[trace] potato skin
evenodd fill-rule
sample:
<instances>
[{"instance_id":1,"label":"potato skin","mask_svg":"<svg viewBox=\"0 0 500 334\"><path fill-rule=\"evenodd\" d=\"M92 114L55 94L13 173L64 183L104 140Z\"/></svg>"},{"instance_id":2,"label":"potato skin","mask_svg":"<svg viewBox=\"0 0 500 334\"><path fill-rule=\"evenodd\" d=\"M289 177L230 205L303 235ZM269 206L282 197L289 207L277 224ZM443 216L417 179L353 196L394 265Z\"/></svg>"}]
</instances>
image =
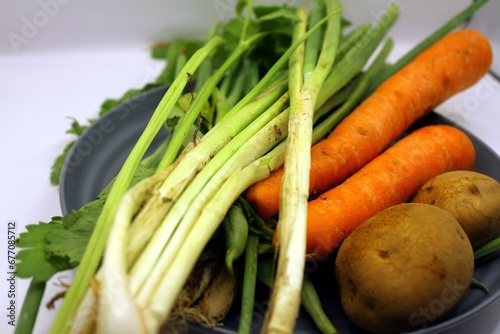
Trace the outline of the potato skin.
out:
<instances>
[{"instance_id":1,"label":"potato skin","mask_svg":"<svg viewBox=\"0 0 500 334\"><path fill-rule=\"evenodd\" d=\"M417 193L411 201L415 203L422 203L434 205L451 213L462 226L469 238L474 249L481 246L497 237L500 233L500 183L494 179L483 174L471 171L453 171L441 174L428 181Z\"/></svg>"},{"instance_id":2,"label":"potato skin","mask_svg":"<svg viewBox=\"0 0 500 334\"><path fill-rule=\"evenodd\" d=\"M347 316L358 327L374 333L399 333L405 331L421 329L438 320L460 301L470 286L474 267L473 251L469 240L460 225L450 213L431 205L414 203L407 203L394 206L382 211L368 220L355 230L343 243L339 249L335 264L336 277L342 305Z\"/></svg>"}]
</instances>

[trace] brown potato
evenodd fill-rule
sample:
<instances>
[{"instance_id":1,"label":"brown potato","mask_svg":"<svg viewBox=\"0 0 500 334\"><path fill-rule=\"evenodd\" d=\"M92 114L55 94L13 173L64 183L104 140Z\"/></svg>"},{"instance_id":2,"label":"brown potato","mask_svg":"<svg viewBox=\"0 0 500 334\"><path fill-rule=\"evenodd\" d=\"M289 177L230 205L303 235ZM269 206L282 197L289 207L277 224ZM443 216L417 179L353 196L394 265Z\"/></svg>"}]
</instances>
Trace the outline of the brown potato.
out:
<instances>
[{"instance_id":1,"label":"brown potato","mask_svg":"<svg viewBox=\"0 0 500 334\"><path fill-rule=\"evenodd\" d=\"M500 234L500 183L488 176L472 171L452 171L436 176L425 184L418 192L412 200L415 203L422 203L431 204L441 208L451 213L462 226L469 238L473 247L476 248L492 240Z\"/></svg>"},{"instance_id":2,"label":"brown potato","mask_svg":"<svg viewBox=\"0 0 500 334\"><path fill-rule=\"evenodd\" d=\"M431 205L414 203L407 203L391 207L372 217L355 230L344 242L339 249L335 263L336 277L342 305L347 316L354 324L368 331L376 333L398 333L405 331L421 329L440 319L461 300L471 283L474 266L473 250L467 237L460 225L450 213Z\"/></svg>"}]
</instances>

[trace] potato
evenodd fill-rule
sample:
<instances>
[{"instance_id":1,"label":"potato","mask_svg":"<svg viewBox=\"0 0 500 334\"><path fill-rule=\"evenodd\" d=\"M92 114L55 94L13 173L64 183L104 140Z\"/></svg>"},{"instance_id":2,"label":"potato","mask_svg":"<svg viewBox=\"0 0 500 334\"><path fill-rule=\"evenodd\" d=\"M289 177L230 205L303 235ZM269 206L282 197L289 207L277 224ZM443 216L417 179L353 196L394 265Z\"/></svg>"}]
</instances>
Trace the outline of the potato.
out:
<instances>
[{"instance_id":1,"label":"potato","mask_svg":"<svg viewBox=\"0 0 500 334\"><path fill-rule=\"evenodd\" d=\"M347 237L339 249L335 264L336 277L342 305L347 317L358 327L374 333L399 333L404 331L421 329L440 319L460 301L470 286L474 267L473 249L464 231L454 217L446 211L431 205L415 203L406 203L391 207L377 214L365 222Z\"/></svg>"},{"instance_id":2,"label":"potato","mask_svg":"<svg viewBox=\"0 0 500 334\"><path fill-rule=\"evenodd\" d=\"M452 171L437 176L430 180L420 189L412 200L415 203L422 203L431 204L441 208L451 213L462 226L469 238L473 247L476 248L492 240L500 234L500 183L488 176L472 171Z\"/></svg>"}]
</instances>

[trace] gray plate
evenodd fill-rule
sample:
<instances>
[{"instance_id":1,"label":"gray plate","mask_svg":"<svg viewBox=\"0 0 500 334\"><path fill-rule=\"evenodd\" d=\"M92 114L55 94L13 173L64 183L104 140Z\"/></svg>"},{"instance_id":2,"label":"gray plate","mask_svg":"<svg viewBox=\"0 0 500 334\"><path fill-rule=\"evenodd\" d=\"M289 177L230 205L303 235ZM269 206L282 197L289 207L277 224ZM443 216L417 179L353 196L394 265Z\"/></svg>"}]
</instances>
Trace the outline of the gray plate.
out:
<instances>
[{"instance_id":1,"label":"gray plate","mask_svg":"<svg viewBox=\"0 0 500 334\"><path fill-rule=\"evenodd\" d=\"M95 198L108 182L116 175L167 89L163 87L148 92L117 107L93 124L75 144L68 156L62 173L60 187L60 199L63 214L79 208ZM476 315L500 297L500 253L498 251L476 262L474 277L488 286L490 290L489 294L475 288L471 289L455 310L439 323L425 328L420 324L413 333L438 333L452 328ZM365 333L349 322L341 308L334 281L333 264L335 253L320 263L308 263L306 268L308 276L315 282L325 310L341 333L346 334ZM500 181L500 158L478 138L469 134L476 148L477 160L475 170L490 176ZM212 329L195 326L190 326L190 333L235 333L239 322L238 309L233 309L226 318L224 327ZM253 324L254 332L258 332L262 323L268 299L268 290L264 287L259 285ZM295 333L316 333L317 329L307 314L303 311L298 320ZM433 113L419 122L414 127L430 124L453 124L437 114ZM153 143L153 148L169 134L165 131L161 131Z\"/></svg>"}]
</instances>

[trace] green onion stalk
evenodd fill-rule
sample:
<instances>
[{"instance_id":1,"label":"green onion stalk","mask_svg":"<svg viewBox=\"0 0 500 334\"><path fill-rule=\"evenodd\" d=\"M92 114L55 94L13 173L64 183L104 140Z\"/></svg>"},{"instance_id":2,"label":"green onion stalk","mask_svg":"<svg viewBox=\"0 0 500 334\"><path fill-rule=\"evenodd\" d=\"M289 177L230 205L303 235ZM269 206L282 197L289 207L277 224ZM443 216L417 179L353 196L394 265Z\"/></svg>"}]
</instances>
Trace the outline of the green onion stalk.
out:
<instances>
[{"instance_id":1,"label":"green onion stalk","mask_svg":"<svg viewBox=\"0 0 500 334\"><path fill-rule=\"evenodd\" d=\"M123 197L129 186L133 174L154 138L163 125L170 111L183 91L189 77L180 75L176 78L159 104L144 131L124 163L113 184L101 214L97 222L88 246L70 287L67 292L64 300L51 328L52 333L60 333L67 332L74 314L88 287L91 279L99 265L119 201ZM216 36L197 52L185 65L185 72L194 72L205 57L224 41L221 37Z\"/></svg>"},{"instance_id":2,"label":"green onion stalk","mask_svg":"<svg viewBox=\"0 0 500 334\"><path fill-rule=\"evenodd\" d=\"M335 15L329 21L326 28L324 42L317 63L315 57L305 57L305 46L296 50L290 61L289 80L290 108L288 124L288 133L285 160L286 169L284 174L281 192L280 212L278 224L279 232L278 237L278 262L276 275L270 302L266 315L263 327L263 333L289 333L293 331L300 306L300 295L302 284L305 264L306 242L307 209L309 189L310 152L315 105L319 92L333 65L341 33L340 24L340 15ZM300 20L296 24L294 38L298 39L306 30L307 14L303 9L299 9ZM329 12L340 12L340 1L326 1L326 7ZM308 53L317 54L317 44L307 49ZM312 43L319 44L313 38Z\"/></svg>"}]
</instances>

